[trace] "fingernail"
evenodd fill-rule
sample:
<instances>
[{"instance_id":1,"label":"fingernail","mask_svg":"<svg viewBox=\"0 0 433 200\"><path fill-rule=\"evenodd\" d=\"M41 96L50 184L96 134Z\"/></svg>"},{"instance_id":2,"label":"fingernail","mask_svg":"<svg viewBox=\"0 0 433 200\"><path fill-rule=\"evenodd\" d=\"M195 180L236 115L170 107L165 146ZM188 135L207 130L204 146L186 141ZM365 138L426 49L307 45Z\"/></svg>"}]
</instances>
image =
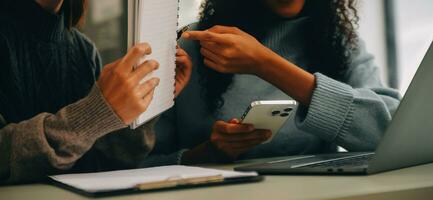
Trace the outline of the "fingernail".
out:
<instances>
[{"instance_id":1,"label":"fingernail","mask_svg":"<svg viewBox=\"0 0 433 200\"><path fill-rule=\"evenodd\" d=\"M186 32L182 34L182 38L187 39L191 38L190 37L190 34Z\"/></svg>"},{"instance_id":2,"label":"fingernail","mask_svg":"<svg viewBox=\"0 0 433 200\"><path fill-rule=\"evenodd\" d=\"M238 124L239 122L235 119L231 119L229 122L229 123Z\"/></svg>"},{"instance_id":3,"label":"fingernail","mask_svg":"<svg viewBox=\"0 0 433 200\"><path fill-rule=\"evenodd\" d=\"M153 82L153 83L155 87L159 85L160 81L160 79L156 78L155 78Z\"/></svg>"},{"instance_id":4,"label":"fingernail","mask_svg":"<svg viewBox=\"0 0 433 200\"><path fill-rule=\"evenodd\" d=\"M149 66L150 67L154 70L158 69L159 67L159 62L158 62L155 60L147 60L146 62Z\"/></svg>"}]
</instances>

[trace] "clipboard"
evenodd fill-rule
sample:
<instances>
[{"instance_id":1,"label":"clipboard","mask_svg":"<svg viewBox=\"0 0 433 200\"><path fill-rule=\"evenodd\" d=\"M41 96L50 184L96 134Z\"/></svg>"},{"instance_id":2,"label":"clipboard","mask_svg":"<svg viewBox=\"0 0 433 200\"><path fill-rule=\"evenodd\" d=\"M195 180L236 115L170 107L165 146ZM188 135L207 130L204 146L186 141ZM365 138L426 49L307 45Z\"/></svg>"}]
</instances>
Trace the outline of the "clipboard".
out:
<instances>
[{"instance_id":1,"label":"clipboard","mask_svg":"<svg viewBox=\"0 0 433 200\"><path fill-rule=\"evenodd\" d=\"M167 166L165 167L149 168L149 170L157 169L157 168L162 170L170 168L174 170L181 168L190 170L215 171L214 175L204 176L193 176L178 174L180 175L170 176L163 180L134 184L134 186L126 188L96 191L88 191L72 185L59 179L54 176L50 176L50 183L56 186L73 192L87 197L91 197L95 198L128 194L154 192L170 190L176 190L201 187L206 187L226 185L259 182L264 180L264 177L253 172L243 173L221 170L210 169L197 167L177 166ZM135 170L120 170L123 171L129 171L132 173L137 170L137 175L146 175L138 172L141 170L146 172L146 169L137 169ZM235 173L240 175L238 176L234 175L225 176L225 173ZM79 176L83 174L72 174L70 175L59 175L62 176ZM116 173L121 171L113 171L111 172L101 172L104 173ZM99 173L91 173L87 175L93 176L91 175ZM220 172L222 174L216 174Z\"/></svg>"}]
</instances>

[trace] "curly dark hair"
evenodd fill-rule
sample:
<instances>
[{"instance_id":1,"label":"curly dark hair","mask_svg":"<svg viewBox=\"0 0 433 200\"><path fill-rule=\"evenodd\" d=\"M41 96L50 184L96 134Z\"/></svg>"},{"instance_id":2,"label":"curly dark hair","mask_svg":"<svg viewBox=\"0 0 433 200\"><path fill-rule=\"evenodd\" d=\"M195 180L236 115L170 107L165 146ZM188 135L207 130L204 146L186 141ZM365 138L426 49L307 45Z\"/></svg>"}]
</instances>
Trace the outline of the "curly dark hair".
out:
<instances>
[{"instance_id":1,"label":"curly dark hair","mask_svg":"<svg viewBox=\"0 0 433 200\"><path fill-rule=\"evenodd\" d=\"M319 72L337 80L342 81L351 61L352 54L358 45L358 37L356 31L359 19L356 7L357 3L356 0L306 0L304 8L298 17L306 16L310 18L312 22L309 31L307 48L309 52L305 52L312 58L312 66L307 67L311 73ZM202 5L200 16L199 29L205 30L215 25L235 26L243 30L259 39L266 32L267 26L271 23L277 23L282 20L291 20L279 17L272 13L269 9L265 9L264 0L205 0ZM208 109L214 114L223 106L224 102L222 96L230 87L232 83L234 74L223 74L206 67L203 65L199 67L200 79L203 95L206 100Z\"/></svg>"}]
</instances>

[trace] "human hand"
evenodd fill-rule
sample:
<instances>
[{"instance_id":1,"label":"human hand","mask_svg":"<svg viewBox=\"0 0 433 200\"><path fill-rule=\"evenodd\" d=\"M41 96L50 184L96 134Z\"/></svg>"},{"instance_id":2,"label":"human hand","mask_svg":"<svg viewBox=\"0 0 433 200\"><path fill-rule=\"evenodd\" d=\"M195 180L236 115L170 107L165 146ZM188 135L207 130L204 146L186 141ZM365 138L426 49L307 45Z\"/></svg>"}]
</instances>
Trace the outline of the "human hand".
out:
<instances>
[{"instance_id":1,"label":"human hand","mask_svg":"<svg viewBox=\"0 0 433 200\"><path fill-rule=\"evenodd\" d=\"M126 125L130 124L142 113L146 111L153 97L154 89L159 83L159 78L153 78L145 82L140 84L141 80L148 74L159 68L159 63L154 60L147 60L143 63L134 69L134 66L146 55L151 54L151 48L146 42L135 46L122 58L112 63L105 66L98 81L98 84L102 93L106 100L114 111Z\"/></svg>"},{"instance_id":2,"label":"human hand","mask_svg":"<svg viewBox=\"0 0 433 200\"><path fill-rule=\"evenodd\" d=\"M258 71L265 67L266 56L273 55L271 50L263 45L251 35L235 27L215 26L205 31L189 31L184 33L182 37L185 39L200 41L201 47L200 51L204 58L204 64L209 67L221 73L258 74Z\"/></svg>"},{"instance_id":3,"label":"human hand","mask_svg":"<svg viewBox=\"0 0 433 200\"><path fill-rule=\"evenodd\" d=\"M238 156L246 152L250 149L268 140L271 136L271 130L263 130L255 129L253 125L247 124L240 124L239 120L235 119L231 119L228 123L223 121L218 121L214 123L211 135L210 141L213 146L217 149L222 152L233 160L237 159Z\"/></svg>"},{"instance_id":4,"label":"human hand","mask_svg":"<svg viewBox=\"0 0 433 200\"><path fill-rule=\"evenodd\" d=\"M176 82L175 89L175 97L177 97L186 86L188 83L190 79L192 71L192 61L190 57L187 53L186 51L179 47L177 47L176 56L176 79L175 77Z\"/></svg>"}]
</instances>

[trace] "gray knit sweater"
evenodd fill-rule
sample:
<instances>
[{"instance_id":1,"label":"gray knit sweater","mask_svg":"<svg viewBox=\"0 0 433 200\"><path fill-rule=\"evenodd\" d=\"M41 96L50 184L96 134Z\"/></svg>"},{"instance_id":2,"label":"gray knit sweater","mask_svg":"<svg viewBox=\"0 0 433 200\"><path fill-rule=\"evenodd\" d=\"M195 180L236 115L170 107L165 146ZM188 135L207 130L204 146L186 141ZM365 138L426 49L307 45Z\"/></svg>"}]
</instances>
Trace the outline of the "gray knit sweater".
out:
<instances>
[{"instance_id":1,"label":"gray knit sweater","mask_svg":"<svg viewBox=\"0 0 433 200\"><path fill-rule=\"evenodd\" d=\"M309 107L299 107L295 116L286 123L272 142L258 146L246 153L242 158L249 158L306 154L336 151L336 145L342 146L350 151L370 151L375 149L399 104L400 95L396 90L385 88L381 83L378 67L374 66L373 57L366 52L363 43L355 54L345 78L346 82L339 82L320 73L316 73L316 87ZM191 83L177 99L175 107L162 116L156 127L157 141L153 153L142 164L148 166L163 164L175 164L178 160L182 149L189 149L209 139L212 125L217 119L228 120L232 118L239 118L250 103L256 100L273 100L292 99L290 97L271 84L255 76L249 75L235 75L233 84L223 96L225 103L219 115L215 117L207 109L201 90L197 68L193 72ZM311 60L306 54L303 31L310 23L306 17L281 23L272 28L261 41L266 46L285 58L303 68L307 70ZM181 46L191 55L195 67L199 66L200 52L198 42L182 41Z\"/></svg>"},{"instance_id":2,"label":"gray knit sweater","mask_svg":"<svg viewBox=\"0 0 433 200\"><path fill-rule=\"evenodd\" d=\"M105 100L96 82L101 70L101 64L98 53L93 43L75 29L67 30L62 15L56 15L49 13L43 9L33 0L14 0L7 3L8 9L0 6L0 184L29 182L38 181L51 174L74 172L86 172L137 167L137 161L145 158L154 145L154 134L152 130L154 121L135 130L131 130L124 125Z\"/></svg>"}]
</instances>

